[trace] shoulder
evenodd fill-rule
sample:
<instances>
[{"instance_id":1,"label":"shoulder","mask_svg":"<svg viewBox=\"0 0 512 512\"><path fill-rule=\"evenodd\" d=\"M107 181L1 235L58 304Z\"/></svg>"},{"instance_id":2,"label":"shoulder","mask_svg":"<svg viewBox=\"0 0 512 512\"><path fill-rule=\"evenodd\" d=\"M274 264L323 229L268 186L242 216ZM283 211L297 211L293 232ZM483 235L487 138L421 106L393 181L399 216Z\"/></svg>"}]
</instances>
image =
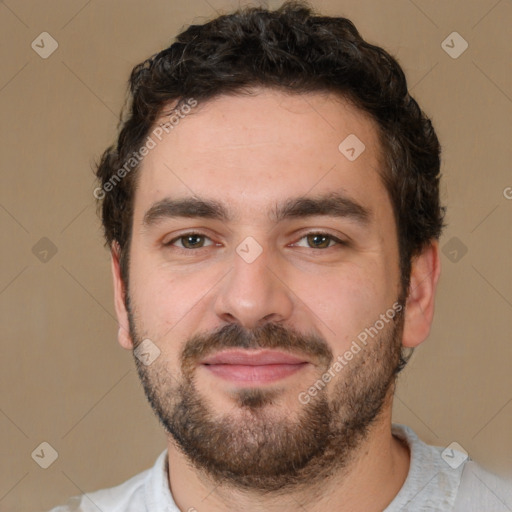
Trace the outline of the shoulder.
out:
<instances>
[{"instance_id":1,"label":"shoulder","mask_svg":"<svg viewBox=\"0 0 512 512\"><path fill-rule=\"evenodd\" d=\"M408 426L393 424L392 434L407 444L410 450L411 458L409 473L401 490L386 512L393 512L397 510L432 511L475 512L512 512L512 483L489 472L470 459L466 453L455 444L443 447L426 444Z\"/></svg>"},{"instance_id":2,"label":"shoulder","mask_svg":"<svg viewBox=\"0 0 512 512\"><path fill-rule=\"evenodd\" d=\"M418 512L443 511L452 510L455 502L463 468L462 462L464 458L459 452L453 452L447 455L455 457L457 463L453 464L452 459L446 457L445 449L441 447L427 444L420 439L410 427L398 424L393 424L392 429L393 436L399 439L408 446L410 453L410 465L407 477L400 491L385 512L392 512L405 510Z\"/></svg>"},{"instance_id":3,"label":"shoulder","mask_svg":"<svg viewBox=\"0 0 512 512\"><path fill-rule=\"evenodd\" d=\"M512 478L504 478L490 472L472 460L465 462L456 502L455 512L479 512L483 510L491 510L497 512L510 512L512 509Z\"/></svg>"},{"instance_id":4,"label":"shoulder","mask_svg":"<svg viewBox=\"0 0 512 512\"><path fill-rule=\"evenodd\" d=\"M165 459L166 451L159 455L154 466L136 475L128 480L117 486L86 493L79 496L74 496L64 505L52 509L48 512L98 512L99 509L103 512L142 512L146 510L146 498L148 483L153 475L162 465Z\"/></svg>"}]
</instances>

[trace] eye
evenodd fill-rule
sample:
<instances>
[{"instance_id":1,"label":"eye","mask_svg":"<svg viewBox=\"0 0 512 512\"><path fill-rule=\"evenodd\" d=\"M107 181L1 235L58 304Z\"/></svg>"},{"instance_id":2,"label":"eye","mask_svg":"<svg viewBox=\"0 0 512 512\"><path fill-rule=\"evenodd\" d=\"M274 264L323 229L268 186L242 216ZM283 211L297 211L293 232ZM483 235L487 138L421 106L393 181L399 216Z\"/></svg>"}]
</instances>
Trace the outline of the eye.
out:
<instances>
[{"instance_id":1,"label":"eye","mask_svg":"<svg viewBox=\"0 0 512 512\"><path fill-rule=\"evenodd\" d=\"M174 247L179 250L196 250L215 245L213 241L209 237L204 234L196 232L191 232L187 233L184 233L162 244L165 247ZM301 237L298 242L290 245L294 246L305 247L311 249L327 249L336 245L347 245L347 243L336 237L327 233L317 232L311 232ZM299 241L306 240L307 246L301 245Z\"/></svg>"},{"instance_id":2,"label":"eye","mask_svg":"<svg viewBox=\"0 0 512 512\"><path fill-rule=\"evenodd\" d=\"M307 248L320 249L326 249L331 247L334 245L348 245L343 241L327 233L315 232L306 234L299 240L305 240L309 247ZM293 246L300 246L297 242Z\"/></svg>"},{"instance_id":3,"label":"eye","mask_svg":"<svg viewBox=\"0 0 512 512\"><path fill-rule=\"evenodd\" d=\"M205 240L210 240L206 235L199 233L192 232L190 233L185 233L173 239L168 242L163 243L164 246L174 246L176 242L180 242L176 247L187 250L195 249L199 249L213 244L213 242L205 246Z\"/></svg>"}]
</instances>

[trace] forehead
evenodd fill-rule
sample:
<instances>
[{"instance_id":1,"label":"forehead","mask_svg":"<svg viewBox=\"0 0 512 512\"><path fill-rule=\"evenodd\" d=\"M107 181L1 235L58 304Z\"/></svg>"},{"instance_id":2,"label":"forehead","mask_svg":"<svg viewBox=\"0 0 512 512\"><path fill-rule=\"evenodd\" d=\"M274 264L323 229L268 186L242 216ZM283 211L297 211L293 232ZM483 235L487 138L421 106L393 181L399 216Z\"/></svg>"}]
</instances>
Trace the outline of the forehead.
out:
<instances>
[{"instance_id":1,"label":"forehead","mask_svg":"<svg viewBox=\"0 0 512 512\"><path fill-rule=\"evenodd\" d=\"M231 217L238 219L266 215L270 207L297 196L320 195L330 192L343 192L362 204L384 199L387 195L379 175L381 167L381 149L375 123L369 116L337 96L327 93L290 94L264 89L249 95L221 96L204 103L199 103L159 140L142 162L135 198L135 221L140 220L149 206L167 198L181 198L195 196L218 199L226 204ZM165 122L166 118L162 117L157 124Z\"/></svg>"}]
</instances>

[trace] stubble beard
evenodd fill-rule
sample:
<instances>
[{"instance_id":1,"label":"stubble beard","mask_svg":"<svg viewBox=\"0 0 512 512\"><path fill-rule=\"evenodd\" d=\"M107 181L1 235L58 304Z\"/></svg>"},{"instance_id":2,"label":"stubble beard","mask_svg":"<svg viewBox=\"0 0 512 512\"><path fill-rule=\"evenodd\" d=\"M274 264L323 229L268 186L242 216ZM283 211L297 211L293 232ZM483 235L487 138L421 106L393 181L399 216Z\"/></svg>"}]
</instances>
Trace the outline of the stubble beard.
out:
<instances>
[{"instance_id":1,"label":"stubble beard","mask_svg":"<svg viewBox=\"0 0 512 512\"><path fill-rule=\"evenodd\" d=\"M318 380L331 366L335 358L325 340L314 335L306 336L277 324L267 324L253 331L247 331L236 324L227 325L212 333L196 336L186 341L180 358L181 374L178 379L171 374L162 356L147 367L135 357L136 367L149 403L176 446L197 470L211 480L213 484L264 493L277 493L313 487L335 472L342 472L347 468L382 412L387 398L392 391L400 359L403 316L400 312L379 334L369 341L339 373L305 405L297 400L298 410L293 412L276 407L280 392L274 388L242 388L231 393L235 405L228 413L220 414L213 409L208 399L199 392L195 382L197 361L208 353L225 348L277 348L292 351L299 349L320 360ZM129 310L131 336L135 346L142 342L133 315ZM305 392L317 379L305 384Z\"/></svg>"}]
</instances>

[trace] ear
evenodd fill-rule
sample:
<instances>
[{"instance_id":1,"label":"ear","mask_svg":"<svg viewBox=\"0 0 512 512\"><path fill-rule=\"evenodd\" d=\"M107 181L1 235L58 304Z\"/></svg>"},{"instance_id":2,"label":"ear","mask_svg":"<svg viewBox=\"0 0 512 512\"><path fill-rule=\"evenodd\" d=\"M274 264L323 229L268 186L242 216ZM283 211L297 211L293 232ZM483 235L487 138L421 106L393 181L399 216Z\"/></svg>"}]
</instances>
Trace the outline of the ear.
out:
<instances>
[{"instance_id":1,"label":"ear","mask_svg":"<svg viewBox=\"0 0 512 512\"><path fill-rule=\"evenodd\" d=\"M121 346L128 350L132 350L134 345L130 335L129 326L128 313L126 307L126 289L121 276L120 263L120 248L118 243L114 241L111 248L111 264L113 279L115 308L119 326L118 337L118 341Z\"/></svg>"},{"instance_id":2,"label":"ear","mask_svg":"<svg viewBox=\"0 0 512 512\"><path fill-rule=\"evenodd\" d=\"M411 278L405 310L405 317L402 343L404 347L416 347L426 339L430 332L434 311L435 294L440 272L440 268L439 245L437 241L433 241L417 256L413 258L411 266Z\"/></svg>"}]
</instances>

